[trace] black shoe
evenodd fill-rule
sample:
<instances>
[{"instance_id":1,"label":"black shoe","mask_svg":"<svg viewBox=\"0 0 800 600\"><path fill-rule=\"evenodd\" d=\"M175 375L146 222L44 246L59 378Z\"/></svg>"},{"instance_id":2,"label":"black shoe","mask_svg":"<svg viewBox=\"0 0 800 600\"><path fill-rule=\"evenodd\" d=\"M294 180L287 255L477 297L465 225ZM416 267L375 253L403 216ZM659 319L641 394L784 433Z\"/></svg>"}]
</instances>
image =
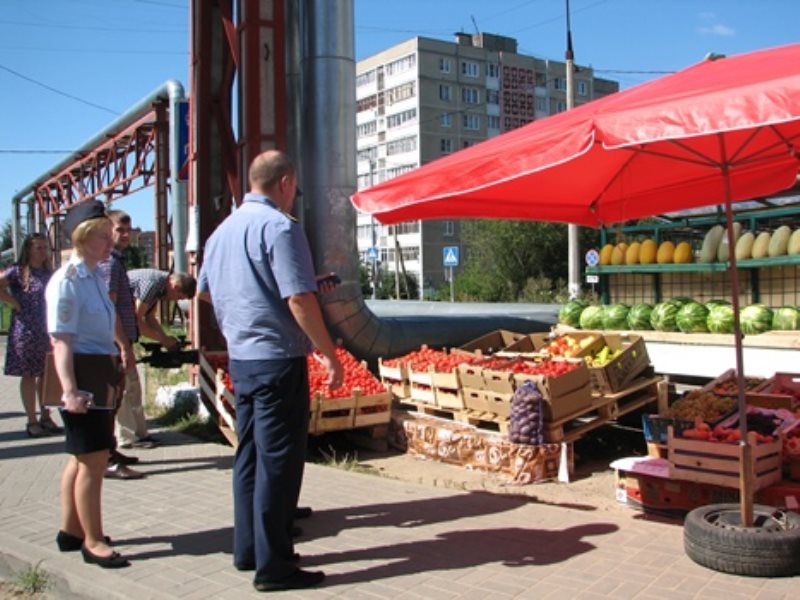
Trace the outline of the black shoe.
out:
<instances>
[{"instance_id":1,"label":"black shoe","mask_svg":"<svg viewBox=\"0 0 800 600\"><path fill-rule=\"evenodd\" d=\"M58 547L61 552L77 551L81 549L85 539L68 533L60 529L56 537L56 542ZM106 544L111 545L111 540L109 536L104 536L104 540Z\"/></svg>"},{"instance_id":2,"label":"black shoe","mask_svg":"<svg viewBox=\"0 0 800 600\"><path fill-rule=\"evenodd\" d=\"M84 561L89 564L95 564L101 567L110 569L130 566L130 562L123 556L116 552L112 552L112 554L107 557L103 557L92 554L85 546L81 546L81 551Z\"/></svg>"},{"instance_id":3,"label":"black shoe","mask_svg":"<svg viewBox=\"0 0 800 600\"><path fill-rule=\"evenodd\" d=\"M281 591L295 589L302 589L312 587L321 583L325 579L325 574L320 571L306 571L298 568L294 573L278 581L254 581L253 586L257 591L262 592Z\"/></svg>"},{"instance_id":4,"label":"black shoe","mask_svg":"<svg viewBox=\"0 0 800 600\"><path fill-rule=\"evenodd\" d=\"M303 535L303 530L301 527L294 525L291 530L291 535L294 539Z\"/></svg>"},{"instance_id":5,"label":"black shoe","mask_svg":"<svg viewBox=\"0 0 800 600\"><path fill-rule=\"evenodd\" d=\"M111 450L111 452L109 460L109 464L133 465L139 462L139 457L125 455L116 450Z\"/></svg>"},{"instance_id":6,"label":"black shoe","mask_svg":"<svg viewBox=\"0 0 800 600\"><path fill-rule=\"evenodd\" d=\"M313 511L311 507L297 507L294 512L294 519L302 519L309 518L312 514Z\"/></svg>"},{"instance_id":7,"label":"black shoe","mask_svg":"<svg viewBox=\"0 0 800 600\"><path fill-rule=\"evenodd\" d=\"M234 568L240 571L255 571L255 564L251 563L234 563ZM295 552L289 562L297 563L301 560L300 554Z\"/></svg>"},{"instance_id":8,"label":"black shoe","mask_svg":"<svg viewBox=\"0 0 800 600\"><path fill-rule=\"evenodd\" d=\"M47 418L48 419L40 419L39 423L42 429L51 434L55 435L64 433L64 428L59 426L51 419Z\"/></svg>"}]
</instances>

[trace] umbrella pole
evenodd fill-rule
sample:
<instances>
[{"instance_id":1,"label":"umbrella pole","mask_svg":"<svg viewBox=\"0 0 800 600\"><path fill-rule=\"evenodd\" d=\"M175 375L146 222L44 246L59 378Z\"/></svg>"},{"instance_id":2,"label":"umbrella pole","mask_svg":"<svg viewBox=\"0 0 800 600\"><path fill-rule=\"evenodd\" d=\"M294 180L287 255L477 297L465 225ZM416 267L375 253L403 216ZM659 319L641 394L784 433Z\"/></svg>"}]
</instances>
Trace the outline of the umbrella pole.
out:
<instances>
[{"instance_id":1,"label":"umbrella pole","mask_svg":"<svg viewBox=\"0 0 800 600\"><path fill-rule=\"evenodd\" d=\"M732 305L734 321L735 354L737 386L737 403L739 418L739 427L740 437L739 446L741 523L743 527L751 527L753 523L753 506L754 502L753 479L754 472L752 450L747 434L746 417L745 384L741 327L740 322L739 283L735 252L736 241L734 237L733 224L733 216L728 168L728 164L724 164L722 168L724 191L725 196L726 230L728 245L730 277L731 281Z\"/></svg>"}]
</instances>

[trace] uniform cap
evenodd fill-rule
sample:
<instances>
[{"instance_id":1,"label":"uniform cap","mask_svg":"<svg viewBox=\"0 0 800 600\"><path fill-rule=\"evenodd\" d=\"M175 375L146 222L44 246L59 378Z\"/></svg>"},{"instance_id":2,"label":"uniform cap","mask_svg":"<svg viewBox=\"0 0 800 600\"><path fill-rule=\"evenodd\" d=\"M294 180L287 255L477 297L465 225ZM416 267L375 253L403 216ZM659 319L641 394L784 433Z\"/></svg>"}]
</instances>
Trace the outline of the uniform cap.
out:
<instances>
[{"instance_id":1,"label":"uniform cap","mask_svg":"<svg viewBox=\"0 0 800 600\"><path fill-rule=\"evenodd\" d=\"M72 207L68 212L64 222L64 226L67 236L71 237L73 232L78 225L83 222L88 220L107 216L105 210L103 203L97 200L81 203Z\"/></svg>"}]
</instances>

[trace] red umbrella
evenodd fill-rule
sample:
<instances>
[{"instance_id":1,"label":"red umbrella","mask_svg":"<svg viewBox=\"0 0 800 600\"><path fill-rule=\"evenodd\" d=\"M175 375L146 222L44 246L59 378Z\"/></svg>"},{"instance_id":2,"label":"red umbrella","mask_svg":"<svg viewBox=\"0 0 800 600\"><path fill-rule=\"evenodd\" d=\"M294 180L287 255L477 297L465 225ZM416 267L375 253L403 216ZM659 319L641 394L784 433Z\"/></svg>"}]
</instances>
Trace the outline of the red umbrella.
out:
<instances>
[{"instance_id":1,"label":"red umbrella","mask_svg":"<svg viewBox=\"0 0 800 600\"><path fill-rule=\"evenodd\" d=\"M731 203L771 194L789 188L796 182L800 161L800 43L732 57L706 60L679 72L531 124L433 162L407 174L355 194L352 203L384 223L441 218L506 218L564 222L595 226L712 204L726 205L729 245L734 248ZM742 439L746 441L743 361L738 311L738 280L734 253L730 259ZM747 474L752 461L749 445L742 441L742 522L752 524L752 489Z\"/></svg>"}]
</instances>

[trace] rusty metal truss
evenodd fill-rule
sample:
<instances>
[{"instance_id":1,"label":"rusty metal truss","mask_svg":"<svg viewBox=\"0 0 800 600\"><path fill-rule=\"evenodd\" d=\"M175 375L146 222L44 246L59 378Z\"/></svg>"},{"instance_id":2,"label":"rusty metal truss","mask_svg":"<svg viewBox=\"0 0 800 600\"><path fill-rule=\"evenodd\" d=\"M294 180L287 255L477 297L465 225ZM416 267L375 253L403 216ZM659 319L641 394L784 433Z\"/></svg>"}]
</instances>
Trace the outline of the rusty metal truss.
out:
<instances>
[{"instance_id":1,"label":"rusty metal truss","mask_svg":"<svg viewBox=\"0 0 800 600\"><path fill-rule=\"evenodd\" d=\"M156 161L160 135L166 137L168 124L163 117L165 113L163 107L154 106L153 110L147 113L137 121L73 161L59 172L40 182L35 186L34 195L44 218L66 213L69 208L78 203L96 199L107 203L155 184L157 169Z\"/></svg>"}]
</instances>

